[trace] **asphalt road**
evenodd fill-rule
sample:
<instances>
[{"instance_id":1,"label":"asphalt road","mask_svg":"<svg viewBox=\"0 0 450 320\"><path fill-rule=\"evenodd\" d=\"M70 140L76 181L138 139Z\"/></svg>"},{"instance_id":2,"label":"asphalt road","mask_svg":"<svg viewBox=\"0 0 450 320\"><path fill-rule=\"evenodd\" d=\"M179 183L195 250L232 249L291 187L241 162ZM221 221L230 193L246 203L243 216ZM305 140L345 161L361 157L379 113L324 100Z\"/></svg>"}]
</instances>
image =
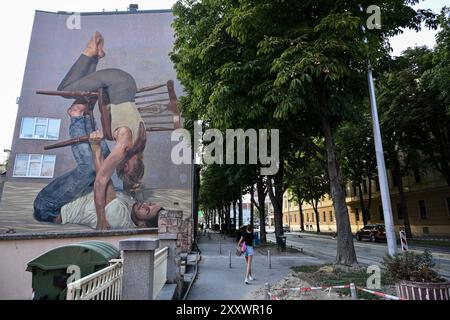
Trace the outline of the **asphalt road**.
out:
<instances>
[{"instance_id":1,"label":"asphalt road","mask_svg":"<svg viewBox=\"0 0 450 320\"><path fill-rule=\"evenodd\" d=\"M305 253L332 263L334 262L336 255L336 240L328 236L292 232L285 233L288 246L292 246L296 248L302 248ZM360 264L369 265L378 265L382 267L381 263L387 251L387 243L373 243L366 241L357 242L355 239L354 244L358 261ZM450 279L450 249L430 247L432 253L436 264L435 270L440 273L443 277ZM410 244L409 249L414 251L423 252L426 247L411 246ZM275 241L274 233L267 233L268 240Z\"/></svg>"}]
</instances>

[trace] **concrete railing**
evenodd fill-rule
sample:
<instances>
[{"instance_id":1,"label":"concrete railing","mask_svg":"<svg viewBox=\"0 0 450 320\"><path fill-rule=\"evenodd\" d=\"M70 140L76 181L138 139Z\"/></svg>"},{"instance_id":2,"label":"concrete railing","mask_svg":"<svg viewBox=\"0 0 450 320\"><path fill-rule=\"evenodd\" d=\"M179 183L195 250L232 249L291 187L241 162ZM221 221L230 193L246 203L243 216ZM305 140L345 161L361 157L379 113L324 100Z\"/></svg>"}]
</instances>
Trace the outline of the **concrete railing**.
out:
<instances>
[{"instance_id":1,"label":"concrete railing","mask_svg":"<svg viewBox=\"0 0 450 320\"><path fill-rule=\"evenodd\" d=\"M167 264L169 249L170 248L166 247L156 252L155 256L154 269L153 295L153 299L156 299L159 293L166 283L167 281Z\"/></svg>"},{"instance_id":2,"label":"concrete railing","mask_svg":"<svg viewBox=\"0 0 450 320\"><path fill-rule=\"evenodd\" d=\"M149 300L156 299L167 281L167 273L169 250L169 246L155 252L155 250L159 244L159 240L149 239L129 239L119 242L120 246L123 251L123 259L115 260L111 261L112 265L71 283L67 285L67 300L119 300L124 299Z\"/></svg>"},{"instance_id":3,"label":"concrete railing","mask_svg":"<svg viewBox=\"0 0 450 320\"><path fill-rule=\"evenodd\" d=\"M167 264L168 251L165 247L159 254L155 252L159 245L159 239L138 238L120 241L119 248L122 252L123 260L122 300L154 300L158 295L160 290L167 280Z\"/></svg>"},{"instance_id":4,"label":"concrete railing","mask_svg":"<svg viewBox=\"0 0 450 320\"><path fill-rule=\"evenodd\" d=\"M89 275L67 285L67 295L66 300L121 300L122 274L123 270L121 261L114 262L114 264Z\"/></svg>"}]
</instances>

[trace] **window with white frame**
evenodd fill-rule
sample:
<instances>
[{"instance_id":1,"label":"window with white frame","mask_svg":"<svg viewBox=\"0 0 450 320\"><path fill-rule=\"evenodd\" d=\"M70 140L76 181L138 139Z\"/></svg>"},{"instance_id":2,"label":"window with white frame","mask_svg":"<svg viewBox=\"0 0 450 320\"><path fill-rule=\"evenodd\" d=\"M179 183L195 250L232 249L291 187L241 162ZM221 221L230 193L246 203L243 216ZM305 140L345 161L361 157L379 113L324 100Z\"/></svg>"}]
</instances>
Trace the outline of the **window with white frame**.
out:
<instances>
[{"instance_id":1,"label":"window with white frame","mask_svg":"<svg viewBox=\"0 0 450 320\"><path fill-rule=\"evenodd\" d=\"M58 140L61 120L59 119L46 118L32 117L23 117L22 120L20 134L20 138L25 139L31 139L54 140Z\"/></svg>"},{"instance_id":2,"label":"window with white frame","mask_svg":"<svg viewBox=\"0 0 450 320\"><path fill-rule=\"evenodd\" d=\"M17 154L15 160L13 176L16 177L44 178L53 178L56 156L54 155L30 154Z\"/></svg>"}]
</instances>

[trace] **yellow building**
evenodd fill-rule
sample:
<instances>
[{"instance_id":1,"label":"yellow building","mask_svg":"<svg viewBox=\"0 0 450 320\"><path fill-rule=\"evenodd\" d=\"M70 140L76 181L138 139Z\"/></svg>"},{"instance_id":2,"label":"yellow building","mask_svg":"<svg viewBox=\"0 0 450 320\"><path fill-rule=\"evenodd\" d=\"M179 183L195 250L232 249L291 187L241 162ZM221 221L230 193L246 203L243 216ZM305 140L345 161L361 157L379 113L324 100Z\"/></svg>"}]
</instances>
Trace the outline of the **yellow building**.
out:
<instances>
[{"instance_id":1,"label":"yellow building","mask_svg":"<svg viewBox=\"0 0 450 320\"><path fill-rule=\"evenodd\" d=\"M434 235L445 236L450 236L450 189L447 185L445 180L439 173L431 172L424 176L417 174L403 178L406 199L411 229L414 236ZM362 212L357 188L347 185L346 190L346 201L350 218L352 233L363 227ZM318 206L319 218L319 224L321 232L334 232L336 229L334 209L330 198L327 194L320 202ZM291 231L300 230L300 214L298 204L288 200L292 197L286 192L283 199L283 224L290 225ZM378 178L372 182L372 201L368 219L369 223L383 223L383 212L379 190ZM391 171L389 178L391 201L394 222L397 233L404 223L399 206L399 192ZM305 230L316 231L316 217L312 206L303 204L303 208ZM363 197L367 206L368 192L368 180L362 184Z\"/></svg>"}]
</instances>

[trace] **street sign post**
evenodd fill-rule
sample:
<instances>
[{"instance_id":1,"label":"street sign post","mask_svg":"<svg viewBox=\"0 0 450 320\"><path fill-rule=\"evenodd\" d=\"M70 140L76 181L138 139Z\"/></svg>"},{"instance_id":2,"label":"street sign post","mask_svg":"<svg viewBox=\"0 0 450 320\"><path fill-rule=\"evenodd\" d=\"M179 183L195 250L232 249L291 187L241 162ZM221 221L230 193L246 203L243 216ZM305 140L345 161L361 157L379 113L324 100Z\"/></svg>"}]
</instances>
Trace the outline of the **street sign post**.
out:
<instances>
[{"instance_id":1,"label":"street sign post","mask_svg":"<svg viewBox=\"0 0 450 320\"><path fill-rule=\"evenodd\" d=\"M406 234L404 230L400 230L400 236L401 248L403 252L404 252L408 251L408 247Z\"/></svg>"}]
</instances>

